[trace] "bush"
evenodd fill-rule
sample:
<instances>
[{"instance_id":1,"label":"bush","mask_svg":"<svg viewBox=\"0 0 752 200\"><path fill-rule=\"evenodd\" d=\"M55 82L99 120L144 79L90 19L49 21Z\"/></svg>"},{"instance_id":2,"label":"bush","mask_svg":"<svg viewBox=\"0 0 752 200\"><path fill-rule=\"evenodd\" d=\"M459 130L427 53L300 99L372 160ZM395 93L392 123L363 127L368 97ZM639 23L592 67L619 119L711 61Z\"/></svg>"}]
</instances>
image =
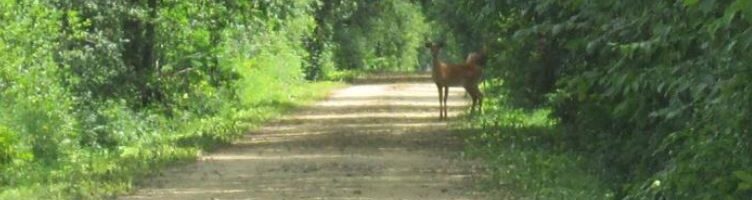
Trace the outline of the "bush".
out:
<instances>
[{"instance_id":1,"label":"bush","mask_svg":"<svg viewBox=\"0 0 752 200\"><path fill-rule=\"evenodd\" d=\"M555 118L561 121L559 128L564 130L556 143L584 157L605 182L614 183L615 198L624 199L705 199L710 198L743 199L751 195L746 176L752 164L750 147L749 118L750 86L744 83L750 78L748 57L744 56L752 46L752 38L748 34L752 8L747 1L737 0L721 1L688 0L684 1L640 1L636 2L602 1L509 1L490 3L437 3L431 5L439 11L434 16L445 20L457 38L485 38L484 42L492 48L492 56L486 76L504 79L503 90L491 91L491 96L509 94L513 103L528 108L550 107Z\"/></svg>"},{"instance_id":2,"label":"bush","mask_svg":"<svg viewBox=\"0 0 752 200\"><path fill-rule=\"evenodd\" d=\"M0 126L0 199L101 199L131 189L134 179L148 174L177 161L195 158L200 152L236 139L248 128L306 100L319 96L330 86L326 84L313 84L304 80L302 70L307 54L302 42L310 33L315 25L312 16L314 1L220 2L174 2L150 0L129 2L85 1L68 2L0 0L0 52Z\"/></svg>"}]
</instances>

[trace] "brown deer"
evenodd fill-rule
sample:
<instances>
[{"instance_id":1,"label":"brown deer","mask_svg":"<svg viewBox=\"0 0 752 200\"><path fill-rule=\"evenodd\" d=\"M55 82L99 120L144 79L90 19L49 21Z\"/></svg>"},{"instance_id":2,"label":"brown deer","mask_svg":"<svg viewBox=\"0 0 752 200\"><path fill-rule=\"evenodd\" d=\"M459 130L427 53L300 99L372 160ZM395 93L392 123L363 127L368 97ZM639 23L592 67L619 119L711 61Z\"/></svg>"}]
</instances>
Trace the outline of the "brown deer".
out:
<instances>
[{"instance_id":1,"label":"brown deer","mask_svg":"<svg viewBox=\"0 0 752 200\"><path fill-rule=\"evenodd\" d=\"M440 115L439 119L447 119L447 104L448 90L450 86L463 86L472 99L471 114L475 113L476 106L479 113L482 108L482 101L483 95L478 87L481 78L482 70L481 66L485 63L485 47L481 52L469 54L465 63L459 64L448 64L443 62L438 58L441 48L443 48L443 43L426 42L425 46L431 50L432 58L432 78L437 86L439 95L440 111Z\"/></svg>"}]
</instances>

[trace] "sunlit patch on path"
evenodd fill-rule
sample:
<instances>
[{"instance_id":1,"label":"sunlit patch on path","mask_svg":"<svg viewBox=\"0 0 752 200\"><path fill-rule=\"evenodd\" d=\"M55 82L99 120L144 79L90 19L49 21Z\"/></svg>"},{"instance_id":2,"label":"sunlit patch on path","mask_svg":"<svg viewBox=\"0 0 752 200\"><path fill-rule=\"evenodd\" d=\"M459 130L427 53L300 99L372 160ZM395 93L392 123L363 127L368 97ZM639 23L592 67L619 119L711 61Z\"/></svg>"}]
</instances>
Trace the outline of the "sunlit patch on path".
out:
<instances>
[{"instance_id":1,"label":"sunlit patch on path","mask_svg":"<svg viewBox=\"0 0 752 200\"><path fill-rule=\"evenodd\" d=\"M377 77L334 92L328 99L279 119L247 135L232 145L202 157L192 164L167 170L163 175L146 180L142 187L132 195L120 199L429 199L433 200L452 199L481 199L473 185L478 173L477 163L460 158L463 142L459 134L448 130L447 122L438 120L438 100L436 88L427 75L393 75ZM460 88L452 88L448 102L450 116L456 116L467 109L468 100L463 97L464 91Z\"/></svg>"}]
</instances>

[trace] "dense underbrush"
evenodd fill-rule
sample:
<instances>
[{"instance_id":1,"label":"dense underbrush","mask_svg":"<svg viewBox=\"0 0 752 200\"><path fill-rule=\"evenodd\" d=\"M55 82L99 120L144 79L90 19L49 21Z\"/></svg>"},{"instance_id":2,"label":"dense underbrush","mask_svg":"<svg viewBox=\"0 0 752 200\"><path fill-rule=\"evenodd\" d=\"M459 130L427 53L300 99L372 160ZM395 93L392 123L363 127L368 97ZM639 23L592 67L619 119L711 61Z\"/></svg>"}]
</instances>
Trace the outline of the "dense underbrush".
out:
<instances>
[{"instance_id":1,"label":"dense underbrush","mask_svg":"<svg viewBox=\"0 0 752 200\"><path fill-rule=\"evenodd\" d=\"M87 0L73 1L38 0L30 1L0 0L0 85L0 199L101 199L131 190L136 180L177 162L194 159L199 154L232 141L264 121L326 94L337 83L321 81L350 79L364 70L408 70L416 66L419 39L425 28L415 5L401 1L374 2L297 0L245 1L180 1L164 0L110 1ZM369 43L365 38L381 38Z\"/></svg>"},{"instance_id":2,"label":"dense underbrush","mask_svg":"<svg viewBox=\"0 0 752 200\"><path fill-rule=\"evenodd\" d=\"M750 129L752 90L749 50L752 46L751 28L752 4L744 0L622 1L524 1L511 0L505 1L447 2L428 2L426 8L437 21L441 21L451 37L456 38L458 48L471 50L481 45L489 46L490 59L485 69L487 80L505 80L488 82L487 96L508 98L502 103L490 103L528 110L543 108L550 110L549 116L557 122L553 130L524 134L524 138L537 141L538 134L550 133L549 139L533 143L507 139L507 127L489 126L481 127L487 135L484 143L503 145L532 146L527 148L555 147L552 152L572 155L562 165L575 161L583 163L582 169L596 175L616 199L746 199L752 196L752 149ZM504 116L508 110L489 109L485 117ZM558 174L551 174L550 179L557 180ZM541 168L540 174L549 171Z\"/></svg>"}]
</instances>

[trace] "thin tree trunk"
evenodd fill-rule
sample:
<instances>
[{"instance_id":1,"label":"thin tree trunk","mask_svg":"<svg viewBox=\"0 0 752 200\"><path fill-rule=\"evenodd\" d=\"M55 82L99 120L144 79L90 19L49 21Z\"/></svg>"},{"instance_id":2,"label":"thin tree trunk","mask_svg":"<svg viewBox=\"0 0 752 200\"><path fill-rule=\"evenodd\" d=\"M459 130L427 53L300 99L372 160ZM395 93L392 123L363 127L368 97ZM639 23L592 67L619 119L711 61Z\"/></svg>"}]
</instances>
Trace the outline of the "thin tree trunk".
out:
<instances>
[{"instance_id":1,"label":"thin tree trunk","mask_svg":"<svg viewBox=\"0 0 752 200\"><path fill-rule=\"evenodd\" d=\"M140 78L140 89L142 101L142 106L145 106L155 100L161 100L159 92L159 87L156 85L149 85L148 83L155 77L153 73L156 71L155 60L155 55L156 29L156 22L159 0L147 0L147 8L149 11L149 18L143 21L144 33L143 40L141 43L141 60L139 68L141 69ZM158 83L158 81L153 81L154 83Z\"/></svg>"}]
</instances>

